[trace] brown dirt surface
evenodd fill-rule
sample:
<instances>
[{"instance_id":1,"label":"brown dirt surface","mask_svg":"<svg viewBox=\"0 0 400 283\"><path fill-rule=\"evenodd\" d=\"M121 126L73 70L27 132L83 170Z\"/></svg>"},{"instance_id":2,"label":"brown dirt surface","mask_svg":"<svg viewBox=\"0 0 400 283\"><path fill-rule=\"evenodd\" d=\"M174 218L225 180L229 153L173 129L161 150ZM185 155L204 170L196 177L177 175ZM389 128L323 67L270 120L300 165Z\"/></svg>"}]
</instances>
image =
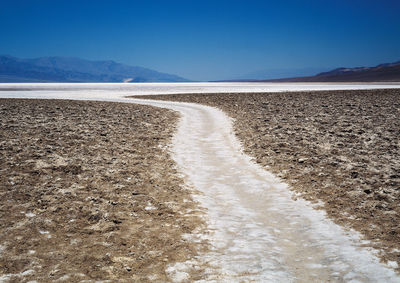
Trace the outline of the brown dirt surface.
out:
<instances>
[{"instance_id":1,"label":"brown dirt surface","mask_svg":"<svg viewBox=\"0 0 400 283\"><path fill-rule=\"evenodd\" d=\"M240 94L236 93L222 94L180 94L176 95L143 97L153 99L200 103L220 108L234 119L235 132L243 144L246 153L254 157L257 163L261 164L291 185L291 189L304 198L320 205L335 222L360 232L377 248L382 251L381 255L384 261L388 260L395 261L400 264L400 90L359 90L355 91L331 91Z\"/></svg>"},{"instance_id":2,"label":"brown dirt surface","mask_svg":"<svg viewBox=\"0 0 400 283\"><path fill-rule=\"evenodd\" d=\"M178 175L168 150L178 117L175 112L154 107L120 103L54 100L0 99L0 218L0 281L25 282L35 280L39 282L93 282L100 280L130 282L169 281L165 270L169 264L188 260L207 247L206 243L195 244L186 240L184 236L203 228L201 212L191 197L191 191L183 186L183 179ZM196 278L197 273L193 271L192 278Z\"/></svg>"}]
</instances>

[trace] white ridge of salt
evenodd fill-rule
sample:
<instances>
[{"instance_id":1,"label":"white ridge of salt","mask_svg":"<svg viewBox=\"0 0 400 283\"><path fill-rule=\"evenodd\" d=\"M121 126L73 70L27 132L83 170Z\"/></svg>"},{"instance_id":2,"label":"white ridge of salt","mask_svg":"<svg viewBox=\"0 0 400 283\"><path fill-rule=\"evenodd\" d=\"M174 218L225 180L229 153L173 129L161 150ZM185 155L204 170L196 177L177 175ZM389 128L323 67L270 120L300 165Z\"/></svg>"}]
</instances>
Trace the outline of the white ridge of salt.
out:
<instances>
[{"instance_id":1,"label":"white ridge of salt","mask_svg":"<svg viewBox=\"0 0 400 283\"><path fill-rule=\"evenodd\" d=\"M30 217L34 217L37 215L31 212L27 212L29 213L25 213L26 216L32 218Z\"/></svg>"},{"instance_id":2,"label":"white ridge of salt","mask_svg":"<svg viewBox=\"0 0 400 283\"><path fill-rule=\"evenodd\" d=\"M0 275L0 283L4 282L8 282L12 280L13 280L13 282L17 279L15 278L20 278L31 274L35 271L30 269L25 271L24 272L12 274L6 274ZM31 282L36 282L34 281L28 281Z\"/></svg>"}]
</instances>

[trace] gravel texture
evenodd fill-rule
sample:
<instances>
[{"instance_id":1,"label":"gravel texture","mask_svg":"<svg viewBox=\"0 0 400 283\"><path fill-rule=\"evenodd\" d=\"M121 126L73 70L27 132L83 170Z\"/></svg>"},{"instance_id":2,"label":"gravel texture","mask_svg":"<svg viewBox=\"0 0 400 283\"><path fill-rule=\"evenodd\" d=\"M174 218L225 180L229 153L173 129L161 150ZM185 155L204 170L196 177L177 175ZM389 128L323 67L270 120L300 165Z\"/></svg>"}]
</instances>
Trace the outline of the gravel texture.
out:
<instances>
[{"instance_id":1,"label":"gravel texture","mask_svg":"<svg viewBox=\"0 0 400 283\"><path fill-rule=\"evenodd\" d=\"M132 104L59 100L0 99L0 281L23 282L34 280L41 282L53 282L57 280L68 282L107 280L114 283L116 279L126 282L168 281L168 275L165 270L174 263L188 260L207 247L206 243L191 243L183 235L202 230L201 212L191 198L191 192L183 186L183 179L178 175L168 150L178 117L176 113L163 109ZM197 272L184 275L195 280Z\"/></svg>"},{"instance_id":2,"label":"gravel texture","mask_svg":"<svg viewBox=\"0 0 400 283\"><path fill-rule=\"evenodd\" d=\"M317 204L337 223L360 232L370 241L370 245L379 249L383 260L400 263L400 90L349 90L341 91L295 92L240 94L236 93L222 94L182 94L163 96L147 96L142 98L200 103L220 108L234 119L235 132L243 144L246 153L254 157L257 163L261 164L291 185L296 197L302 197Z\"/></svg>"}]
</instances>

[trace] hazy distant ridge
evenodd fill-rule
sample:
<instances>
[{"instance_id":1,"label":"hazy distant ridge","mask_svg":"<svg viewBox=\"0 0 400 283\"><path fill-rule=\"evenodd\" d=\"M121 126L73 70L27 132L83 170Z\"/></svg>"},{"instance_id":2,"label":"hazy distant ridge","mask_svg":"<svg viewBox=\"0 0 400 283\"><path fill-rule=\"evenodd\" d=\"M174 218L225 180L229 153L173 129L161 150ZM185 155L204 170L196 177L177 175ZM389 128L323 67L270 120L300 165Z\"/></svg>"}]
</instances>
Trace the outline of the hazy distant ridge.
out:
<instances>
[{"instance_id":1,"label":"hazy distant ridge","mask_svg":"<svg viewBox=\"0 0 400 283\"><path fill-rule=\"evenodd\" d=\"M149 69L140 67L121 64L113 61L91 61L78 58L60 57L45 57L33 59L22 59L10 56L0 56L0 82L122 82L126 81L133 82L184 82L189 80L172 74L162 73Z\"/></svg>"},{"instance_id":2,"label":"hazy distant ridge","mask_svg":"<svg viewBox=\"0 0 400 283\"><path fill-rule=\"evenodd\" d=\"M381 64L374 67L341 68L339 68L326 72L320 73L314 76L302 77L288 78L269 80L264 80L262 81L281 82L400 82L400 61L397 62Z\"/></svg>"}]
</instances>

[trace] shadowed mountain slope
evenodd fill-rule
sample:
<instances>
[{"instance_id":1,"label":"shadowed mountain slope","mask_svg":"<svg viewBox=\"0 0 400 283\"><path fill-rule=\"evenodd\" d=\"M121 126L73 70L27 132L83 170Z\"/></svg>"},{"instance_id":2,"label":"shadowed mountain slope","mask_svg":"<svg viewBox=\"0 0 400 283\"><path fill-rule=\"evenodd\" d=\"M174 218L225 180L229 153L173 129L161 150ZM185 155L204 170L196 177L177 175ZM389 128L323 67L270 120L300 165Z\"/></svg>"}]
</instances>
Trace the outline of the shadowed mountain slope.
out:
<instances>
[{"instance_id":1,"label":"shadowed mountain slope","mask_svg":"<svg viewBox=\"0 0 400 283\"><path fill-rule=\"evenodd\" d=\"M159 72L145 68L120 64L113 61L91 61L78 58L60 57L45 57L33 59L21 59L10 56L0 56L0 82L184 82L188 80L178 76Z\"/></svg>"}]
</instances>

